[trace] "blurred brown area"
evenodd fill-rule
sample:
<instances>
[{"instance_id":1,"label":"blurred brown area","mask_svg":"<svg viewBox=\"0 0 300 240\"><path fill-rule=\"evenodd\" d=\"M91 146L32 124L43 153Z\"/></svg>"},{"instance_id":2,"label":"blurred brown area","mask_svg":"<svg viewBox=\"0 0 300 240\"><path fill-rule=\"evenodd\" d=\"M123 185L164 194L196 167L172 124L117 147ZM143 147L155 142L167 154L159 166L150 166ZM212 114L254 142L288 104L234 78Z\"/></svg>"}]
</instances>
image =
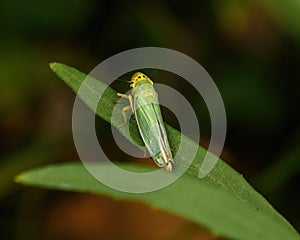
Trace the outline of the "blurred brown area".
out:
<instances>
[{"instance_id":1,"label":"blurred brown area","mask_svg":"<svg viewBox=\"0 0 300 240\"><path fill-rule=\"evenodd\" d=\"M102 197L82 194L83 195L76 195L71 198L62 201L57 204L46 213L46 231L50 237L49 239L65 239L61 237L76 239L188 239L214 239L208 231L197 226L182 219L158 210L149 208L150 207L140 203L121 201L113 201L110 199Z\"/></svg>"},{"instance_id":2,"label":"blurred brown area","mask_svg":"<svg viewBox=\"0 0 300 240\"><path fill-rule=\"evenodd\" d=\"M154 46L170 48L189 55L201 64L213 78L223 98L227 113L228 129L223 158L246 177L293 225L300 229L299 188L300 151L299 100L300 25L299 6L292 0L269 1L265 0L195 1L133 1L129 2L85 0L62 1L56 0L35 1L1 0L0 5L0 202L0 239L195 239L219 239L206 229L181 218L136 202L115 201L108 198L86 194L75 194L20 187L13 182L13 177L21 171L54 162L79 161L72 138L71 125L72 104L76 95L49 70L48 63L55 61L62 62L88 72L100 62L116 53L136 47ZM185 84L158 71L154 80L178 87L193 106L200 121L201 135L201 144L206 147L210 138L210 119L203 99ZM108 125L98 118L97 127L106 149L114 160L135 161L116 150ZM128 91L128 85L116 85L118 92ZM176 126L176 121L166 115L168 122Z\"/></svg>"},{"instance_id":3,"label":"blurred brown area","mask_svg":"<svg viewBox=\"0 0 300 240\"><path fill-rule=\"evenodd\" d=\"M105 197L88 194L66 193L33 189L29 189L22 197L23 198L18 210L21 214L16 225L17 234L17 238L24 239L36 239L42 236L46 239L206 239L221 239L211 234L208 230L186 220L163 211L148 206L142 203L125 201L118 201Z\"/></svg>"}]
</instances>

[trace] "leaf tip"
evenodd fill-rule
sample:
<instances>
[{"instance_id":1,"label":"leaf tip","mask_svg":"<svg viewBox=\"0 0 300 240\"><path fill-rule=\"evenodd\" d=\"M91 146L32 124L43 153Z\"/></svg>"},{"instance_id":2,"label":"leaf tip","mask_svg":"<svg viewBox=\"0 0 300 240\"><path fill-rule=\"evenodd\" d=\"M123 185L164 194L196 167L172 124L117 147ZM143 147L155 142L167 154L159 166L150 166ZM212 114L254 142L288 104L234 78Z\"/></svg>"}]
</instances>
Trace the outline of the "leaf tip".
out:
<instances>
[{"instance_id":1,"label":"leaf tip","mask_svg":"<svg viewBox=\"0 0 300 240\"><path fill-rule=\"evenodd\" d=\"M57 62L50 62L49 65L50 69L54 72L58 71L60 67L66 66L67 65Z\"/></svg>"},{"instance_id":2,"label":"leaf tip","mask_svg":"<svg viewBox=\"0 0 300 240\"><path fill-rule=\"evenodd\" d=\"M26 172L22 172L16 175L13 180L14 180L14 182L18 184L27 185L30 178L28 172L24 171Z\"/></svg>"},{"instance_id":3,"label":"leaf tip","mask_svg":"<svg viewBox=\"0 0 300 240\"><path fill-rule=\"evenodd\" d=\"M56 67L58 64L57 62L53 62L49 63L49 66L52 71L54 71Z\"/></svg>"},{"instance_id":4,"label":"leaf tip","mask_svg":"<svg viewBox=\"0 0 300 240\"><path fill-rule=\"evenodd\" d=\"M23 182L23 174L21 173L17 175L14 177L14 182L20 184Z\"/></svg>"}]
</instances>

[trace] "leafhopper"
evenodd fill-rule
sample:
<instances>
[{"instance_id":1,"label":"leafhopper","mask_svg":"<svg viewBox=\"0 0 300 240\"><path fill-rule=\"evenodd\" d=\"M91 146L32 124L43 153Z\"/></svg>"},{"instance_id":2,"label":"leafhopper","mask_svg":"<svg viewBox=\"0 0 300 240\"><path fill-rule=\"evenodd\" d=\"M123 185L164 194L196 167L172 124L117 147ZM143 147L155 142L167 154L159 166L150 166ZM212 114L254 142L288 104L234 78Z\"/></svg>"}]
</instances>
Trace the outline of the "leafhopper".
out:
<instances>
[{"instance_id":1,"label":"leafhopper","mask_svg":"<svg viewBox=\"0 0 300 240\"><path fill-rule=\"evenodd\" d=\"M131 110L135 116L140 134L145 145L146 150L154 161L159 167L165 167L167 171L172 171L174 163L166 132L164 125L158 100L158 95L153 86L152 80L144 74L140 72L137 72L132 75L130 82L131 92L129 95L118 93L118 97L123 97L128 99L130 104L122 109L122 114L125 122L117 127L119 128L127 124L126 111Z\"/></svg>"}]
</instances>

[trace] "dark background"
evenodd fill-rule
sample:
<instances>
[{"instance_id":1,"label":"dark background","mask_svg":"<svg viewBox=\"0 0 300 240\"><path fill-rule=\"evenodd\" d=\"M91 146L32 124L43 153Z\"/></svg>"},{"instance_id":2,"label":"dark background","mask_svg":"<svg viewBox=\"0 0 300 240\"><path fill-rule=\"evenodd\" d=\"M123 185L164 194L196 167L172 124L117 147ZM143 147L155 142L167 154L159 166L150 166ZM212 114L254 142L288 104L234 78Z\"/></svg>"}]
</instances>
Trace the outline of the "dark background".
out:
<instances>
[{"instance_id":1,"label":"dark background","mask_svg":"<svg viewBox=\"0 0 300 240\"><path fill-rule=\"evenodd\" d=\"M62 62L87 72L91 71L97 64L116 53L133 48L150 46L171 48L188 55L200 63L211 75L218 87L223 98L227 113L228 131L222 158L240 172L299 230L300 226L299 190L300 148L299 144L300 136L299 115L300 5L291 0L270 1L266 0L192 1L115 1L77 0L69 1L51 0L39 1L1 0L0 5L0 142L0 239L114 239L121 236L125 239L213 239L208 231L180 218L138 203L117 201L95 195L66 193L19 186L13 182L13 177L21 171L49 163L78 160L72 139L71 126L72 105L75 95L49 70L48 63L55 61ZM201 122L201 144L205 146L209 143L210 122L199 96L182 85L182 89L196 109ZM99 120L99 128L104 137L109 134L108 125ZM172 80L163 78L161 73L151 76L161 82L172 85ZM119 152L114 158L124 158ZM105 143L108 150L111 143Z\"/></svg>"}]
</instances>

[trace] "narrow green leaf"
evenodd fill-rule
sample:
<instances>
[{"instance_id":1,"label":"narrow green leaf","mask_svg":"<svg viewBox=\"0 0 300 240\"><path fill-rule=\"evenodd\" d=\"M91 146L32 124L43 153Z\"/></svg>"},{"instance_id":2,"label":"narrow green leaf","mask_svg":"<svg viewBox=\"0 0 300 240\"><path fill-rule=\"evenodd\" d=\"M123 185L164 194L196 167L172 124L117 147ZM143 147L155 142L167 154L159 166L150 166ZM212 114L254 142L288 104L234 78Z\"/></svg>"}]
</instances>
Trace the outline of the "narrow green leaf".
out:
<instances>
[{"instance_id":1,"label":"narrow green leaf","mask_svg":"<svg viewBox=\"0 0 300 240\"><path fill-rule=\"evenodd\" d=\"M156 208L165 210L188 219L205 226L218 236L224 236L232 239L253 240L266 240L299 239L297 234L284 224L273 217L264 213L258 209L254 209L241 201L237 198L217 188L213 187L205 181L196 181L193 177L186 175L167 187L158 191L141 194L124 193L108 188L91 176L84 166L80 163L63 163L49 166L29 171L21 174L16 177L16 181L23 184L28 185L79 192L89 192L109 196L116 199L125 199L145 202ZM119 167L125 168L131 171L138 172L145 170L145 167L129 164L118 164ZM100 164L98 166L105 169L108 165ZM117 178L119 176L107 176Z\"/></svg>"},{"instance_id":2,"label":"narrow green leaf","mask_svg":"<svg viewBox=\"0 0 300 240\"><path fill-rule=\"evenodd\" d=\"M207 151L188 138L183 136L183 142L187 147L185 151L189 152L189 147L197 145L198 151L195 159L182 178L167 188L153 193L136 195L116 192L99 184L84 171L82 166L70 165L49 167L20 175L17 181L30 185L77 191L85 191L104 194L114 197L121 197L127 199L138 199L188 218L206 226L215 232L224 236L240 239L298 239L298 234L288 222L257 192L253 188L242 176L220 159L211 173L203 179L198 178L199 166ZM96 114L116 127L122 122L122 118L118 119L110 119L116 98L116 91L108 87L103 83L95 79L90 79L86 87L87 91L80 97L89 107L93 107L93 102L98 91L106 89L104 94L96 110ZM58 63L52 63L50 66L53 71L76 93L87 75L74 68ZM167 129L170 145L176 149L181 137L180 132L167 125ZM186 165L186 159L181 155L176 165ZM132 131L130 136L140 139L137 131ZM101 106L104 102L106 108L101 108ZM120 132L129 139L125 132ZM132 128L137 127L133 124Z\"/></svg>"}]
</instances>

